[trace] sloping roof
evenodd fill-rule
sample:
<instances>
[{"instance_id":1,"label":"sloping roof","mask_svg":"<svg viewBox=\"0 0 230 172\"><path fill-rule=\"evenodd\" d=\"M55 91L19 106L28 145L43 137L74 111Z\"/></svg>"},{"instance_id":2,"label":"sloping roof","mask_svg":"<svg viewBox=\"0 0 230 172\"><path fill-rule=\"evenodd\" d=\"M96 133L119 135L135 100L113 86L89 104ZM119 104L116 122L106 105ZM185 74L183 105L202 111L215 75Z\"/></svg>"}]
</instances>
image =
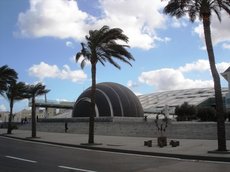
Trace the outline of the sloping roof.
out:
<instances>
[{"instance_id":1,"label":"sloping roof","mask_svg":"<svg viewBox=\"0 0 230 172\"><path fill-rule=\"evenodd\" d=\"M226 69L224 73L229 72L230 72L230 67L227 69Z\"/></svg>"},{"instance_id":2,"label":"sloping roof","mask_svg":"<svg viewBox=\"0 0 230 172\"><path fill-rule=\"evenodd\" d=\"M185 102L189 103L188 104L197 106L206 100L214 97L214 89L212 88L196 88L192 89L176 90L168 91L158 92L147 94L137 96L141 104L144 111L144 112L148 112L150 113L158 111L163 109L166 105L170 108L175 107L179 105L181 105ZM47 107L60 108L73 109L74 103L75 102L70 102L63 104L59 102L53 101L49 101L45 102L44 100L39 100L41 101L37 101L36 106L41 107ZM222 88L222 93L223 97L228 93L228 89L226 88Z\"/></svg>"},{"instance_id":3,"label":"sloping roof","mask_svg":"<svg viewBox=\"0 0 230 172\"><path fill-rule=\"evenodd\" d=\"M161 109L167 105L170 107L175 107L182 104L186 102L191 105L195 105L196 106L208 99L214 97L214 89L212 88L196 88L192 89L178 90L169 91L159 92L148 94L138 96L139 99L145 112L153 112L158 110L156 109ZM226 88L222 88L222 92L223 96L227 93L228 93L228 89Z\"/></svg>"},{"instance_id":4,"label":"sloping roof","mask_svg":"<svg viewBox=\"0 0 230 172\"><path fill-rule=\"evenodd\" d=\"M230 73L230 67L227 69L222 73L221 74L228 82L228 79L227 74Z\"/></svg>"}]
</instances>

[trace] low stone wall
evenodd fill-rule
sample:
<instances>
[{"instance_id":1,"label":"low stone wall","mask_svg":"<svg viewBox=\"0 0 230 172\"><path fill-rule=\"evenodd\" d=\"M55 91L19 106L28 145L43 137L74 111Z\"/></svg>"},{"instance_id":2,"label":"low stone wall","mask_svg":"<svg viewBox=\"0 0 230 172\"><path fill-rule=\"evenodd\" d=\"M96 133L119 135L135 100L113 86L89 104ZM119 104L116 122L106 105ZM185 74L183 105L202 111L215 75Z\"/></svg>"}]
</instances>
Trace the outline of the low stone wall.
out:
<instances>
[{"instance_id":1,"label":"low stone wall","mask_svg":"<svg viewBox=\"0 0 230 172\"><path fill-rule=\"evenodd\" d=\"M144 121L143 118L106 118L102 119L96 119L95 126L95 134L102 135L127 136L148 137L157 137L159 134L153 120ZM170 138L181 139L216 139L217 137L216 135L217 131L215 122L171 122L167 127L165 135ZM68 133L87 134L89 125L88 119L78 118L80 119L63 119L53 120L49 119L45 120L41 120L37 124L37 131L56 132L65 132L65 121L68 122ZM226 124L226 138L230 141L230 124L228 121ZM24 124L19 127L20 129L31 130L30 124Z\"/></svg>"}]
</instances>

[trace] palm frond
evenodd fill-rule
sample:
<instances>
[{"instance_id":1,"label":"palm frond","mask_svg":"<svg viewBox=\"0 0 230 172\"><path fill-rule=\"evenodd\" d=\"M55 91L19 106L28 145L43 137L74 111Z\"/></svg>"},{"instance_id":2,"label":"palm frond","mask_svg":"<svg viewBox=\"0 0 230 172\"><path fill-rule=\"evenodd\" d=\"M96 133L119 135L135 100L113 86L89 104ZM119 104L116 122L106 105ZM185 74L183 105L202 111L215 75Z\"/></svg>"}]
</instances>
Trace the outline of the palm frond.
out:
<instances>
[{"instance_id":1,"label":"palm frond","mask_svg":"<svg viewBox=\"0 0 230 172\"><path fill-rule=\"evenodd\" d=\"M6 93L5 91L5 96L9 101L13 100L14 101L18 101L26 98L26 94L27 88L25 83L23 82L18 82L14 81L16 82L11 82L7 88Z\"/></svg>"},{"instance_id":2,"label":"palm frond","mask_svg":"<svg viewBox=\"0 0 230 172\"><path fill-rule=\"evenodd\" d=\"M2 95L3 97L5 90L6 92L7 88L8 84L9 84L17 79L17 72L13 69L9 68L7 65L3 65L5 66L0 67L0 95Z\"/></svg>"},{"instance_id":3,"label":"palm frond","mask_svg":"<svg viewBox=\"0 0 230 172\"><path fill-rule=\"evenodd\" d=\"M230 16L230 0L169 0L168 4L165 7L163 11L166 14L179 18L183 16L187 13L188 13L190 19L193 23L195 21L196 17L199 17L200 20L204 20L203 19L211 16L213 11L213 13L215 13L219 20L220 22L221 20L221 10L223 10L229 14Z\"/></svg>"},{"instance_id":4,"label":"palm frond","mask_svg":"<svg viewBox=\"0 0 230 172\"><path fill-rule=\"evenodd\" d=\"M109 27L105 25L101 29L97 30L90 30L88 35L85 37L87 42L85 43L81 43L82 48L76 55L76 61L78 61L82 55L84 57L83 61L81 63L81 67L84 68L86 60L90 61L91 65L94 66L99 62L104 66L107 61L117 68L120 69L120 65L113 59L119 60L128 64L132 66L130 62L128 61L133 60L134 60L134 57L128 52L127 48L130 46L126 45L119 44L116 42L121 41L125 41L123 42L128 43L128 38L124 33L123 35L123 30L119 28L114 28L110 29ZM91 70L93 70L92 67Z\"/></svg>"},{"instance_id":5,"label":"palm frond","mask_svg":"<svg viewBox=\"0 0 230 172\"><path fill-rule=\"evenodd\" d=\"M111 64L116 67L116 68L121 69L120 65L117 63L110 57L111 58L107 58L107 59L110 63Z\"/></svg>"},{"instance_id":6,"label":"palm frond","mask_svg":"<svg viewBox=\"0 0 230 172\"><path fill-rule=\"evenodd\" d=\"M220 5L222 9L223 8L225 11L226 12L230 15L230 0L226 0L222 1L222 4Z\"/></svg>"},{"instance_id":7,"label":"palm frond","mask_svg":"<svg viewBox=\"0 0 230 172\"><path fill-rule=\"evenodd\" d=\"M82 55L82 53L80 52L78 52L75 57L75 60L77 63Z\"/></svg>"},{"instance_id":8,"label":"palm frond","mask_svg":"<svg viewBox=\"0 0 230 172\"><path fill-rule=\"evenodd\" d=\"M215 13L219 21L221 22L221 15L220 10L220 6L216 5L215 4L212 8L212 9Z\"/></svg>"},{"instance_id":9,"label":"palm frond","mask_svg":"<svg viewBox=\"0 0 230 172\"><path fill-rule=\"evenodd\" d=\"M43 95L49 92L51 90L46 89L46 86L41 83L38 83L34 85L28 85L27 88L26 93L28 97L29 98L38 96Z\"/></svg>"},{"instance_id":10,"label":"palm frond","mask_svg":"<svg viewBox=\"0 0 230 172\"><path fill-rule=\"evenodd\" d=\"M185 6L184 3L186 2L182 3L181 2L176 0L174 1L175 0L170 0L163 10L164 13L167 14L172 15L170 16L175 16L176 18L180 18L186 14Z\"/></svg>"},{"instance_id":11,"label":"palm frond","mask_svg":"<svg viewBox=\"0 0 230 172\"><path fill-rule=\"evenodd\" d=\"M105 43L109 42L113 40L113 41L118 40L123 41L127 43L128 42L128 38L124 33L123 35L123 30L119 28L114 28L109 30L103 34L100 40L99 45Z\"/></svg>"},{"instance_id":12,"label":"palm frond","mask_svg":"<svg viewBox=\"0 0 230 172\"><path fill-rule=\"evenodd\" d=\"M83 69L85 67L86 63L86 59L83 59L81 62L81 68Z\"/></svg>"},{"instance_id":13,"label":"palm frond","mask_svg":"<svg viewBox=\"0 0 230 172\"><path fill-rule=\"evenodd\" d=\"M17 75L18 75L16 71L15 70L10 68L6 65L5 65L1 67L0 68L0 78L8 81L11 80L16 80L17 79Z\"/></svg>"}]
</instances>

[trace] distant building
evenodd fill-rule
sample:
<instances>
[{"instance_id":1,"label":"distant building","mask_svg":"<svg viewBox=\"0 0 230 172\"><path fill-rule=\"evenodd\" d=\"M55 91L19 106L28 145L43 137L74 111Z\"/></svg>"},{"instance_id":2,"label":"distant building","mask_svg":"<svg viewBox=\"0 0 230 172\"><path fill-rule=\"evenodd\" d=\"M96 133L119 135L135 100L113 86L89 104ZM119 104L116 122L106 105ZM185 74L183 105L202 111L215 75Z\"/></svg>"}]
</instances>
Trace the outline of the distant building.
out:
<instances>
[{"instance_id":1,"label":"distant building","mask_svg":"<svg viewBox=\"0 0 230 172\"><path fill-rule=\"evenodd\" d=\"M168 106L169 113L172 114L174 113L176 106L182 105L185 101L186 102L191 105L203 107L215 107L215 96L214 89L212 88L196 88L192 89L176 90L158 92L147 94L136 96L139 100L145 114L150 114L154 113L159 112L164 109L165 106ZM56 118L54 117L58 115L71 117L70 116L72 115L67 115L67 113L71 113L71 112L74 108L74 104L76 104L76 102L66 102L64 103L60 102L48 101L47 103L43 102L45 101L39 100L39 103L37 103L37 116L38 114L39 118L45 118L45 113L48 113L48 118ZM229 98L224 96L229 96L229 92L228 88L222 88L222 93L224 101L224 105L227 111L229 106L228 102ZM38 108L39 107L44 107L42 108ZM47 107L47 111L46 109L45 107ZM65 115L61 115L64 114L65 112Z\"/></svg>"},{"instance_id":2,"label":"distant building","mask_svg":"<svg viewBox=\"0 0 230 172\"><path fill-rule=\"evenodd\" d=\"M214 107L215 109L215 93L213 88L195 88L193 89L175 90L158 92L147 94L137 96L143 109L145 115L146 114L151 114L156 113L162 111L165 107L166 105L168 108L169 114L174 114L174 113L176 106L182 105L185 101L186 102L191 105L203 107ZM48 114L48 118L71 117L71 112L74 108L74 103L76 107L77 102L64 102L66 103L58 102L54 103L54 101L49 101L46 103L40 100L38 104L35 106L40 107L41 105L40 112L38 113L42 114L38 117L44 118L44 113L45 115L46 111L44 107L48 106L50 110L47 110ZM228 88L222 88L222 93L224 102L224 106L228 107L228 106L225 95L229 96L229 92ZM117 107L121 105L120 104L119 101L114 101L118 103ZM109 98L107 94L104 98L107 99ZM110 99L113 99L113 96L110 96ZM134 106L130 106L131 110ZM87 100L89 101L89 97Z\"/></svg>"},{"instance_id":3,"label":"distant building","mask_svg":"<svg viewBox=\"0 0 230 172\"><path fill-rule=\"evenodd\" d=\"M8 122L9 118L9 116L10 112L6 111L1 111L0 114L0 122ZM20 122L21 120L21 114L15 113L14 113L12 117L12 122Z\"/></svg>"},{"instance_id":4,"label":"distant building","mask_svg":"<svg viewBox=\"0 0 230 172\"><path fill-rule=\"evenodd\" d=\"M36 99L35 105L36 107L36 111L40 114L39 118L51 118L55 117L55 116L66 112L66 110L71 109L72 111L74 103L75 102L62 101L48 100ZM31 108L31 101L29 101L29 105Z\"/></svg>"},{"instance_id":5,"label":"distant building","mask_svg":"<svg viewBox=\"0 0 230 172\"><path fill-rule=\"evenodd\" d=\"M228 93L225 94L225 101L226 111L229 112L230 112L230 66L226 71L221 74L226 80L228 83Z\"/></svg>"},{"instance_id":6,"label":"distant building","mask_svg":"<svg viewBox=\"0 0 230 172\"><path fill-rule=\"evenodd\" d=\"M145 113L155 113L160 111L163 110L166 105L167 105L169 109L169 113L173 114L175 110L176 106L179 106L186 102L191 105L203 107L215 107L215 93L213 88L196 88L192 89L176 90L152 93L138 96L139 99L141 103ZM228 88L222 88L222 93L224 101L224 106L225 104L225 95L230 93L228 93Z\"/></svg>"},{"instance_id":7,"label":"distant building","mask_svg":"<svg viewBox=\"0 0 230 172\"><path fill-rule=\"evenodd\" d=\"M95 116L98 117L116 117L114 116L121 117L143 117L144 113L143 114L143 109L139 100L137 97L131 90L124 86L120 84L111 82L105 82L101 83L96 84L96 91L95 95L96 99L95 104ZM88 117L90 116L91 92L91 87L87 89L79 96L79 97L74 105L72 116L75 117Z\"/></svg>"},{"instance_id":8,"label":"distant building","mask_svg":"<svg viewBox=\"0 0 230 172\"><path fill-rule=\"evenodd\" d=\"M163 110L166 105L169 112L169 114L174 114L175 108L180 105L186 102L191 105L205 107L215 107L215 93L213 88L195 88L191 89L177 90L158 92L142 95L137 96L133 96L133 93L127 88L119 84L115 83L99 83L96 94L96 116L133 116L137 117L142 116L144 111L144 114L151 114L159 112ZM54 101L36 100L36 107L40 109L39 107L43 107L43 113L41 112L39 117L55 118L57 115L70 117L71 110L73 117L83 116L87 116L86 113L89 114L90 89L86 89L79 97L76 102L62 102ZM222 88L222 93L225 110L228 112L230 111L230 66L226 71L221 74L228 82L228 88ZM3 115L4 120L5 120L5 116ZM31 103L28 104L31 106Z\"/></svg>"},{"instance_id":9,"label":"distant building","mask_svg":"<svg viewBox=\"0 0 230 172\"><path fill-rule=\"evenodd\" d=\"M8 118L9 112L7 111L1 111L0 114L0 122L8 122Z\"/></svg>"}]
</instances>

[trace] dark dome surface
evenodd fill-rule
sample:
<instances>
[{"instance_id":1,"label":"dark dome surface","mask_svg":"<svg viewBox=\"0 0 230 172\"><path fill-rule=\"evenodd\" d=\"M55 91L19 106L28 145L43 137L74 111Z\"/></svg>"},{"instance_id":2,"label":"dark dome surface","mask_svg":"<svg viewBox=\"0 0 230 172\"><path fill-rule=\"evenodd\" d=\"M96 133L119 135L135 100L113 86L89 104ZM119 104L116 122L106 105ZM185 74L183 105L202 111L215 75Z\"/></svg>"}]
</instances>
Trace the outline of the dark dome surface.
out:
<instances>
[{"instance_id":1,"label":"dark dome surface","mask_svg":"<svg viewBox=\"0 0 230 172\"><path fill-rule=\"evenodd\" d=\"M97 117L107 116L134 117L143 117L143 110L140 102L136 95L129 89L126 87L122 85L116 83L108 82L103 82L105 83L100 83L96 85L96 106L95 108ZM90 91L91 93L90 87L81 94L75 103L72 114L73 117L88 117L90 114Z\"/></svg>"}]
</instances>

